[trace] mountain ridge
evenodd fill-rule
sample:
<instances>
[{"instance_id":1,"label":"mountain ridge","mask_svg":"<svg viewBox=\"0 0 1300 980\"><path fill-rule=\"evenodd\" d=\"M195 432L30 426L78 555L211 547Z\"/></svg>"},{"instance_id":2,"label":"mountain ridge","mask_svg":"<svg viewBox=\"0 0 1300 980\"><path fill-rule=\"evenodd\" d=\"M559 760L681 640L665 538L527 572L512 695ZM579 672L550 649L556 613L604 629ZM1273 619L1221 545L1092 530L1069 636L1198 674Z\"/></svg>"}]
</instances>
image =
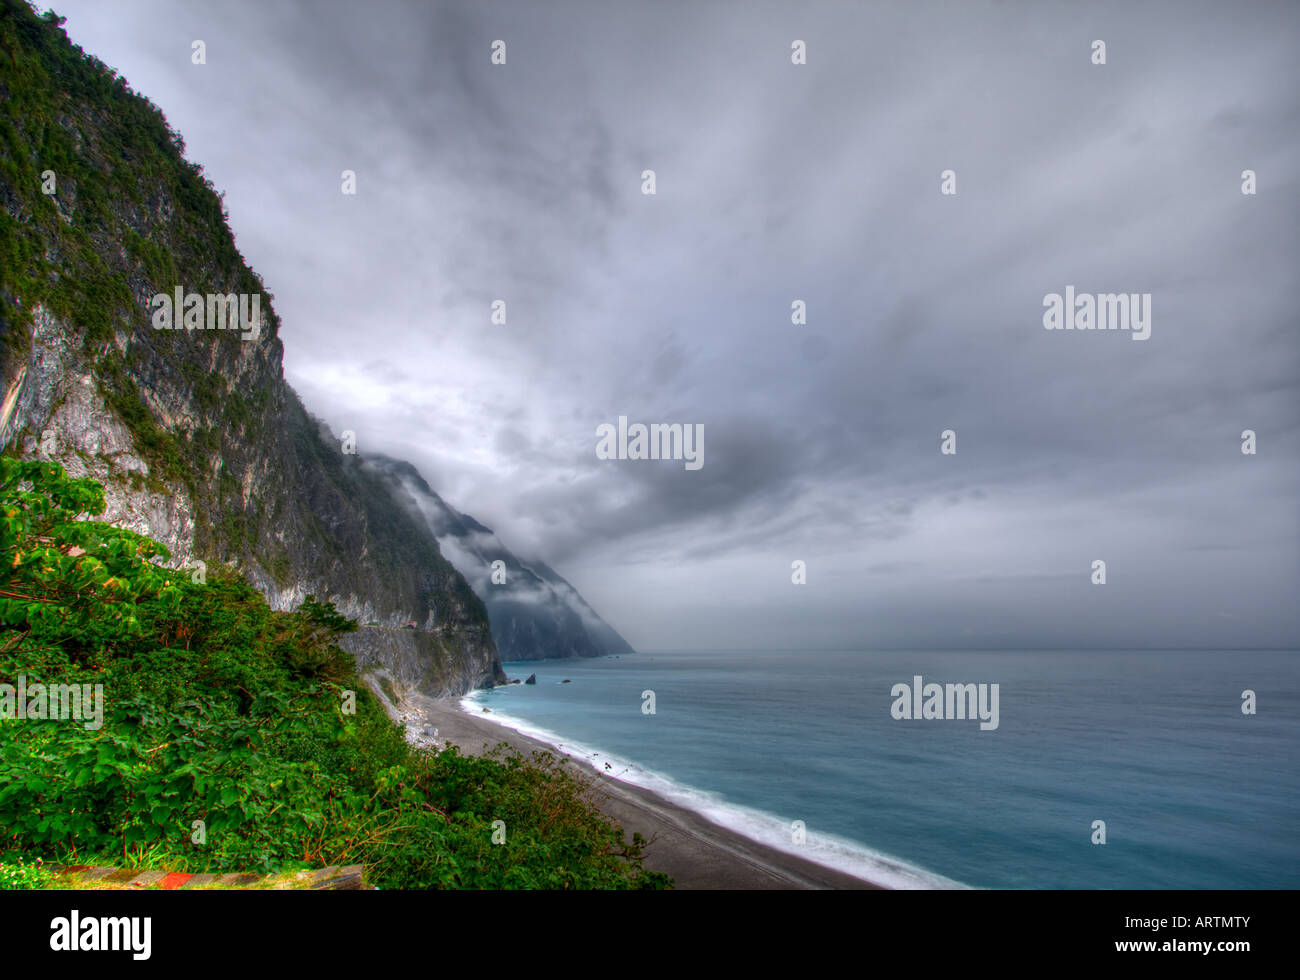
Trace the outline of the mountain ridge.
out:
<instances>
[{"instance_id":1,"label":"mountain ridge","mask_svg":"<svg viewBox=\"0 0 1300 980\"><path fill-rule=\"evenodd\" d=\"M601 618L571 584L541 560L522 560L505 546L493 530L471 516L457 510L434 491L412 463L372 452L365 459L391 479L393 493L405 497L407 506L422 517L444 553L486 605L494 637L503 660L516 661L629 654L635 652L629 643ZM493 575L493 562L502 562Z\"/></svg>"}]
</instances>

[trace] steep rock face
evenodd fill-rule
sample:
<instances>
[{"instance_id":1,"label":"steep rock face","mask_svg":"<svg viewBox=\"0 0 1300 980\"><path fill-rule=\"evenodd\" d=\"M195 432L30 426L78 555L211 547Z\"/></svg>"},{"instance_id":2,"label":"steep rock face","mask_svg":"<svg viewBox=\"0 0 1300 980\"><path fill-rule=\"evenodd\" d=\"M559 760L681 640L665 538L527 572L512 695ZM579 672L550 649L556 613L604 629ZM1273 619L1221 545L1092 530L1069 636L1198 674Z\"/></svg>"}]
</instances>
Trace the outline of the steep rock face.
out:
<instances>
[{"instance_id":1,"label":"steep rock face","mask_svg":"<svg viewBox=\"0 0 1300 980\"><path fill-rule=\"evenodd\" d=\"M420 516L438 540L442 550L486 604L498 650L505 661L597 656L633 652L631 646L588 605L574 587L550 568L539 561L525 563L506 548L491 529L448 505L427 483L410 463L372 455L369 460L411 512ZM493 563L500 562L495 580L493 576Z\"/></svg>"},{"instance_id":2,"label":"steep rock face","mask_svg":"<svg viewBox=\"0 0 1300 980\"><path fill-rule=\"evenodd\" d=\"M197 166L183 160L183 144L156 109L100 63L81 54L51 17L39 18L16 0L0 0L0 243L0 380L7 391L22 376L5 451L58 460L75 476L92 476L106 486L107 519L160 540L172 550L172 565L225 562L241 569L278 609L292 608L308 593L333 600L341 612L368 625L347 640L361 667L378 666L429 695L453 694L504 680L483 603L440 551L436 539L355 456L348 456L284 381L278 319L260 280L238 254L219 199ZM235 329L155 329L150 298L179 288L185 293L261 295L261 329L247 340ZM47 170L57 175L57 193L42 193Z\"/></svg>"}]
</instances>

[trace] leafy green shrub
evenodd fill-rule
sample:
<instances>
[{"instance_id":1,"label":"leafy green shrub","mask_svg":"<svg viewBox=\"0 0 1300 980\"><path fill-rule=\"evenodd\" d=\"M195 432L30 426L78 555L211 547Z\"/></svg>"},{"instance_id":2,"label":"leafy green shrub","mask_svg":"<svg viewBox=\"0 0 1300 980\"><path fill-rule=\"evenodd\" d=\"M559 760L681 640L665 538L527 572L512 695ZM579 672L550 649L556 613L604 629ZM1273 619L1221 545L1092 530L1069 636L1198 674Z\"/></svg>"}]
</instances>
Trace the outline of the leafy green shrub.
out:
<instances>
[{"instance_id":1,"label":"leafy green shrub","mask_svg":"<svg viewBox=\"0 0 1300 980\"><path fill-rule=\"evenodd\" d=\"M274 613L255 589L222 567L210 570L205 585L158 564L168 553L146 537L89 519L104 510L102 489L90 479L71 480L56 463L0 459L0 682L102 684L102 728L76 719L0 719L0 857L22 853L61 861L144 864L191 871L288 870L325 864L364 863L380 888L661 888L670 881L642 867L644 840L631 841L595 807L592 788L563 761L544 753L529 760L503 750L490 759L412 749L361 681L337 640L357 627L328 603L309 596L294 613Z\"/></svg>"}]
</instances>

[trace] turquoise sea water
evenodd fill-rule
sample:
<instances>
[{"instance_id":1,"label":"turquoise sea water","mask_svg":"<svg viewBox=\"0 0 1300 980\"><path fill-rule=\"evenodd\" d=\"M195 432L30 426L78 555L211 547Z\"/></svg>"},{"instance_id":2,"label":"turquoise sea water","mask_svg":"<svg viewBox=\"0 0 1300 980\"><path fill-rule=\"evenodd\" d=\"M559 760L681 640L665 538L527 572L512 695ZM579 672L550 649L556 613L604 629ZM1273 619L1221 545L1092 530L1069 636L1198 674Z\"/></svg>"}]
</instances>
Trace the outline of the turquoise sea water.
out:
<instances>
[{"instance_id":1,"label":"turquoise sea water","mask_svg":"<svg viewBox=\"0 0 1300 980\"><path fill-rule=\"evenodd\" d=\"M899 886L959 885L1002 888L1300 888L1300 653L1293 651L869 652L706 652L644 653L595 660L506 664L511 678L537 672L537 686L514 685L477 693L465 705L593 759L602 770L656 790L738 831L819 861ZM999 727L985 732L972 720L898 720L891 716L891 689L919 675L929 682L999 684ZM1242 714L1242 691L1256 692L1258 714ZM1106 844L1093 844L1096 820L1105 821ZM642 712L644 691L654 691L655 714ZM795 843L794 821L804 821L806 840Z\"/></svg>"}]
</instances>

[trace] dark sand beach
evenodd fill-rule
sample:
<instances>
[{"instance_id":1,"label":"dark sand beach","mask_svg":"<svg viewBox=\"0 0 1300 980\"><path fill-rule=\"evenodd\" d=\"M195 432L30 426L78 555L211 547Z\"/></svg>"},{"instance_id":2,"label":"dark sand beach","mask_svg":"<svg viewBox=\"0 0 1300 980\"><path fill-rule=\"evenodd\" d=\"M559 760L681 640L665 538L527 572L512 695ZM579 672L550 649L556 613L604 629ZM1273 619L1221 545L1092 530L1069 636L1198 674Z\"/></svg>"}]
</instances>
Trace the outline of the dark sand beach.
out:
<instances>
[{"instance_id":1,"label":"dark sand beach","mask_svg":"<svg viewBox=\"0 0 1300 980\"><path fill-rule=\"evenodd\" d=\"M629 837L636 831L654 843L646 849L646 867L673 876L677 889L875 889L881 886L753 841L642 788L611 778L579 760L574 760L601 788L600 808L621 824ZM487 713L480 717L464 712L455 700L438 700L416 696L401 707L398 717L409 716L408 735L413 742L424 744L454 743L463 753L479 755L502 741L526 755L536 750L556 752L555 748L493 722ZM422 733L427 729L437 729L437 739Z\"/></svg>"}]
</instances>

